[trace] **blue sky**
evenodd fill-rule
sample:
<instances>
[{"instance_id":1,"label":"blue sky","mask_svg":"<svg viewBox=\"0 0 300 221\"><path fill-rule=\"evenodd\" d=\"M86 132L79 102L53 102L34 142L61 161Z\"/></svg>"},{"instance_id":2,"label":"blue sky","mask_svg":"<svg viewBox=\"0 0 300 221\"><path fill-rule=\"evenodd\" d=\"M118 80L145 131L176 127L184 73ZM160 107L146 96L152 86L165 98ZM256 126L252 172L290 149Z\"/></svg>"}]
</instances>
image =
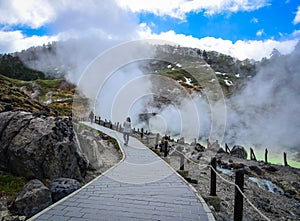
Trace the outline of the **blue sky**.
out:
<instances>
[{"instance_id":1,"label":"blue sky","mask_svg":"<svg viewBox=\"0 0 300 221\"><path fill-rule=\"evenodd\" d=\"M212 36L217 38L221 38L234 41L241 40L262 40L267 39L284 40L291 37L291 33L300 28L300 24L293 24L299 4L294 1L286 2L279 0L270 5L251 11L237 11L236 13L224 12L220 14L209 15L205 15L203 11L198 13L194 12L187 13L184 20L167 16L156 16L152 13L140 13L139 15L140 21L145 23L151 26L153 32L158 33L173 30L177 33L188 35L192 35L193 37L202 38L208 36Z\"/></svg>"},{"instance_id":2,"label":"blue sky","mask_svg":"<svg viewBox=\"0 0 300 221\"><path fill-rule=\"evenodd\" d=\"M208 1L196 0L88 0L82 3L69 0L64 1L56 0L27 0L24 6L22 0L0 0L0 53L19 51L35 45L47 44L48 42L72 39L94 38L104 42L111 40L126 41L144 38L156 38L170 41L190 47L196 47L207 50L214 50L234 56L240 59L250 58L258 60L269 55L274 47L284 54L290 53L300 38L300 2L296 0L214 0Z\"/></svg>"}]
</instances>

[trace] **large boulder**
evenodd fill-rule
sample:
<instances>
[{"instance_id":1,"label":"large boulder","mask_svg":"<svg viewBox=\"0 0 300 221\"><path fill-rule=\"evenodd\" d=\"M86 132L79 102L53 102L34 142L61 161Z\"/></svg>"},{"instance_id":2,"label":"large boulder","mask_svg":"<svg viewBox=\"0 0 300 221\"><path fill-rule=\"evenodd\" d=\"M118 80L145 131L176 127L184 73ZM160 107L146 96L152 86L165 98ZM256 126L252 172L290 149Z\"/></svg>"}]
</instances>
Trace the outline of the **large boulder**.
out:
<instances>
[{"instance_id":1,"label":"large boulder","mask_svg":"<svg viewBox=\"0 0 300 221\"><path fill-rule=\"evenodd\" d=\"M74 128L78 139L81 152L85 155L89 162L89 168L97 170L99 172L103 172L120 161L121 157L121 154L111 141L110 143L107 135L100 135L99 132L93 129L89 128L79 125L74 124Z\"/></svg>"},{"instance_id":2,"label":"large boulder","mask_svg":"<svg viewBox=\"0 0 300 221\"><path fill-rule=\"evenodd\" d=\"M81 127L77 127L77 135L81 148L81 150L85 155L89 161L90 167L96 170L100 169L103 165L103 161L102 157L105 148L102 144L98 132Z\"/></svg>"},{"instance_id":3,"label":"large boulder","mask_svg":"<svg viewBox=\"0 0 300 221\"><path fill-rule=\"evenodd\" d=\"M60 177L68 177L83 181L88 166L88 162L80 151L74 138L74 134L71 121L67 118L63 119L20 111L9 111L0 113L0 169L11 172L16 175L32 179L36 178L41 180L45 178L52 179Z\"/></svg>"},{"instance_id":4,"label":"large boulder","mask_svg":"<svg viewBox=\"0 0 300 221\"><path fill-rule=\"evenodd\" d=\"M29 181L24 187L21 192L19 192L14 203L14 208L17 212L19 215L23 215L27 217L30 217L35 214L52 204L51 192L50 191L42 182L36 179Z\"/></svg>"},{"instance_id":5,"label":"large boulder","mask_svg":"<svg viewBox=\"0 0 300 221\"><path fill-rule=\"evenodd\" d=\"M63 198L73 192L79 189L81 185L80 184L77 180L68 178L56 178L58 179L54 179L48 186L49 190L50 189L52 197L52 200L55 202Z\"/></svg>"},{"instance_id":6,"label":"large boulder","mask_svg":"<svg viewBox=\"0 0 300 221\"><path fill-rule=\"evenodd\" d=\"M247 159L247 153L246 149L242 146L238 145L235 145L230 152L231 155L239 158L246 159Z\"/></svg>"}]
</instances>

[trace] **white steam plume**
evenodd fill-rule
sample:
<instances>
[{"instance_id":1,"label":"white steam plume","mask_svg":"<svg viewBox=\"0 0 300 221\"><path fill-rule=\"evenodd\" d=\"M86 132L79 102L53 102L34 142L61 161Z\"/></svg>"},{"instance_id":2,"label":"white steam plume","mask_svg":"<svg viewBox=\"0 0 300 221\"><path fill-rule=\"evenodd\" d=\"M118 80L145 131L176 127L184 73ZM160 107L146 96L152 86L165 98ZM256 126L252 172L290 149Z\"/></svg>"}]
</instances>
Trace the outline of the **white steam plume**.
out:
<instances>
[{"instance_id":1,"label":"white steam plume","mask_svg":"<svg viewBox=\"0 0 300 221\"><path fill-rule=\"evenodd\" d=\"M249 82L241 93L234 96L228 101L229 105L226 134L225 140L241 143L247 145L253 145L259 148L268 148L274 151L299 151L300 145L300 66L299 62L300 58L300 43L298 43L293 52L287 56L283 56L279 54L274 54L269 61L262 64L256 76Z\"/></svg>"},{"instance_id":2,"label":"white steam plume","mask_svg":"<svg viewBox=\"0 0 300 221\"><path fill-rule=\"evenodd\" d=\"M134 63L130 63L123 67L122 67L115 72L109 75L109 78L105 80L104 84L100 89L96 99L96 104L95 106L96 114L108 120L115 122L123 122L128 115L132 118L133 127L139 123L138 119L138 115L146 111L146 105L152 98L151 85L149 77L145 76L143 72L139 69L138 64ZM101 74L101 70L99 70L99 74Z\"/></svg>"},{"instance_id":3,"label":"white steam plume","mask_svg":"<svg viewBox=\"0 0 300 221\"><path fill-rule=\"evenodd\" d=\"M298 43L293 52L288 55L281 55L278 53L274 53L269 60L262 61L260 65L257 73L246 85L243 89L236 94L226 99L227 110L225 135L223 141L218 141L231 145L240 144L248 148L252 147L260 152L266 148L269 148L271 154L281 154L285 151L298 162L300 159L295 157L300 151L300 62L300 43ZM193 98L197 107L197 111L200 121L199 137L204 137L208 138L211 127L211 114L212 106L199 96ZM188 116L190 109L185 103L192 102L184 98L177 107L177 112L183 113ZM171 105L161 111L163 116L167 111L168 117L164 119L176 119L175 107ZM191 131L196 128L192 123L189 130L184 131L188 139L194 138ZM169 131L175 133L179 130L174 123L168 123ZM218 110L218 103L214 103L215 109ZM192 122L195 116L189 116L192 118L187 122ZM174 125L173 129L170 125Z\"/></svg>"},{"instance_id":4,"label":"white steam plume","mask_svg":"<svg viewBox=\"0 0 300 221\"><path fill-rule=\"evenodd\" d=\"M58 42L55 46L53 51L49 51L45 50L38 53L38 58L32 60L27 54L21 55L22 60L32 68L46 72L50 69L59 68L58 72L65 73L65 77L70 81L74 83L78 83L82 73L90 62L97 56L112 47L123 42L137 38L139 26L135 16L120 8L115 1L105 0L100 2L95 0L83 1L76 2L67 0L63 2L50 2L51 10L56 13L48 22L48 26L55 35Z\"/></svg>"}]
</instances>

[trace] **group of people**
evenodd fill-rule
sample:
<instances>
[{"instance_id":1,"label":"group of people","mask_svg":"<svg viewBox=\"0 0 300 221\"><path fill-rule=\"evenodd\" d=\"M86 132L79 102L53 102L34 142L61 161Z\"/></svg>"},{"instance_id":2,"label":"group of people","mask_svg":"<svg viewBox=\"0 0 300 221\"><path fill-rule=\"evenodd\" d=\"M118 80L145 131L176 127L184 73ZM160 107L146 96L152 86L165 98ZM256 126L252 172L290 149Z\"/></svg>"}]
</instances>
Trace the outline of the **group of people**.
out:
<instances>
[{"instance_id":1,"label":"group of people","mask_svg":"<svg viewBox=\"0 0 300 221\"><path fill-rule=\"evenodd\" d=\"M129 139L131 132L132 128L131 125L131 121L130 117L127 117L123 124L123 133L124 145L128 145ZM94 120L94 114L92 110L89 115L89 119L91 123L92 124Z\"/></svg>"}]
</instances>

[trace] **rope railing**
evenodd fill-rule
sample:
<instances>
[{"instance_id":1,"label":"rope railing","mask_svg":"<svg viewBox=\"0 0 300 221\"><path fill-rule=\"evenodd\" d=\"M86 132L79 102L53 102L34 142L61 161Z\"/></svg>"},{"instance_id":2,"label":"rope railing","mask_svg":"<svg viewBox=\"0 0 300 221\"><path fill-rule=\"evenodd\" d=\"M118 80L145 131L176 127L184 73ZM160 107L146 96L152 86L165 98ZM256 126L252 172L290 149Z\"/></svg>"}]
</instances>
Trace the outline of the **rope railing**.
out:
<instances>
[{"instance_id":1,"label":"rope railing","mask_svg":"<svg viewBox=\"0 0 300 221\"><path fill-rule=\"evenodd\" d=\"M185 154L181 152L176 150L175 148L171 147L171 148L175 150L173 151L183 155L185 158L186 159L193 163L193 164L197 165L200 170L203 170L207 168L208 167L212 169L216 174L222 180L227 183L231 185L235 186L240 193L246 200L253 209L263 218L268 221L270 221L270 219L261 212L249 199L240 188L239 186L231 181L227 180L223 177L221 175L215 168L208 164L203 164L197 163L192 160L191 160L185 156ZM201 169L199 168L202 167Z\"/></svg>"}]
</instances>

